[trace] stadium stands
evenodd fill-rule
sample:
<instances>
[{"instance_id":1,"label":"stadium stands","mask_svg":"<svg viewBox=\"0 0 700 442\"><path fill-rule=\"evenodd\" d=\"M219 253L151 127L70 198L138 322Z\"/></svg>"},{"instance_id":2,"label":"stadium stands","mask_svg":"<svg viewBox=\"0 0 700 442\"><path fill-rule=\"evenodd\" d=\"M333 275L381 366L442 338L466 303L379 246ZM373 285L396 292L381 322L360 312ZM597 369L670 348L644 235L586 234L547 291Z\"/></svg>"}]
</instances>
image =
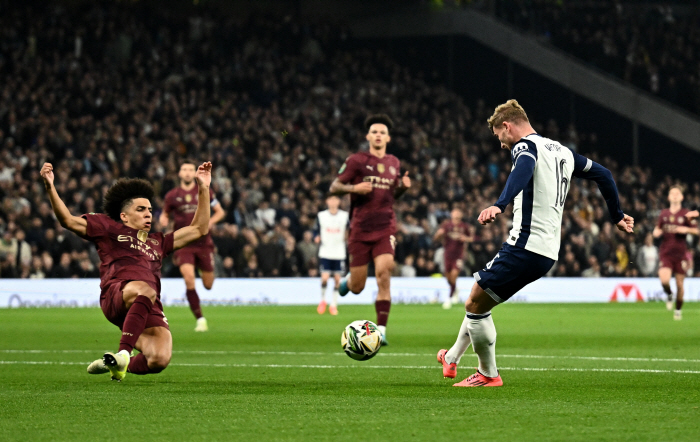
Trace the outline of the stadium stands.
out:
<instances>
[{"instance_id":1,"label":"stadium stands","mask_svg":"<svg viewBox=\"0 0 700 442\"><path fill-rule=\"evenodd\" d=\"M210 159L215 165L213 187L227 215L212 233L218 249L217 272L223 276L317 276L316 250L310 234L328 188L347 155L365 146L362 122L368 112L390 113L397 124L389 148L415 180L412 188L396 205L400 229L397 238L397 272L422 276L439 271L439 245L432 242L432 235L453 204L463 206L467 222L474 224L479 211L495 202L511 168L508 154L499 150L485 123L496 103L467 102L441 85L425 81L421 73L404 68L380 50L352 50L346 29L331 23L301 23L286 18L255 16L242 21L210 14L187 16L153 10L143 5L93 3L89 8L72 9L50 3L18 8L0 16L0 205L0 278L96 277L98 260L92 245L63 230L55 221L38 174L44 160L55 164L57 189L73 214L98 211L105 190L116 177L135 176L150 179L159 195L153 206L160 210L164 193L176 185L179 160L186 157ZM560 260L551 273L560 276L613 276L655 272L640 257L653 261L654 245L644 244L665 201L671 178L602 158L618 182L624 209L637 220L637 235L625 237L611 227L604 202L591 182L576 181L567 200ZM492 226L476 229L477 239L470 247L468 270L481 268L495 253L509 228L506 216ZM595 159L599 158L597 134L583 133L552 120L534 123L537 130ZM686 204L700 204L700 184L687 182ZM552 36L554 44L567 45L570 34ZM626 54L621 54L609 65L624 62Z\"/></svg>"}]
</instances>

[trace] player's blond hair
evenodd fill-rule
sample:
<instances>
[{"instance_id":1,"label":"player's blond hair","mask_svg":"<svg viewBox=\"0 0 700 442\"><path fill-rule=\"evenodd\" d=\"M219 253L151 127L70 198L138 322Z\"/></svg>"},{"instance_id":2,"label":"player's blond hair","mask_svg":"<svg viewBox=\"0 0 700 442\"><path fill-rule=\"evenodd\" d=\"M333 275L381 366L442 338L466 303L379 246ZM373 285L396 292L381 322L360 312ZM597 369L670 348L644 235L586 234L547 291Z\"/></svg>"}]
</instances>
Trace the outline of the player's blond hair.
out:
<instances>
[{"instance_id":1,"label":"player's blond hair","mask_svg":"<svg viewBox=\"0 0 700 442\"><path fill-rule=\"evenodd\" d=\"M505 103L497 106L492 116L487 120L489 128L492 132L494 127L499 126L504 122L510 122L515 123L524 121L525 122L530 122L525 111L521 105L514 99L510 99Z\"/></svg>"}]
</instances>

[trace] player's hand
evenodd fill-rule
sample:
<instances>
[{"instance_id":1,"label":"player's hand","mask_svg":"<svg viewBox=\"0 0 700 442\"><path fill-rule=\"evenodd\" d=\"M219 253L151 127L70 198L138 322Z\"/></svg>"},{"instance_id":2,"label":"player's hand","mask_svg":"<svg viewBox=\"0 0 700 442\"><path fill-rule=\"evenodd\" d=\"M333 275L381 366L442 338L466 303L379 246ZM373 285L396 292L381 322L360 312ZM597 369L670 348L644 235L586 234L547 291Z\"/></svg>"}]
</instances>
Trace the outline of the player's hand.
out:
<instances>
[{"instance_id":1,"label":"player's hand","mask_svg":"<svg viewBox=\"0 0 700 442\"><path fill-rule=\"evenodd\" d=\"M617 226L618 230L629 233L633 233L634 223L634 218L626 214L624 214L623 219L617 223Z\"/></svg>"},{"instance_id":2,"label":"player's hand","mask_svg":"<svg viewBox=\"0 0 700 442\"><path fill-rule=\"evenodd\" d=\"M361 195L365 195L371 192L373 188L372 189L372 184L369 182L363 182L353 186L353 193L359 194Z\"/></svg>"},{"instance_id":3,"label":"player's hand","mask_svg":"<svg viewBox=\"0 0 700 442\"><path fill-rule=\"evenodd\" d=\"M211 183L211 178L212 162L205 162L199 166L195 176L197 180L199 186L209 187Z\"/></svg>"},{"instance_id":4,"label":"player's hand","mask_svg":"<svg viewBox=\"0 0 700 442\"><path fill-rule=\"evenodd\" d=\"M408 175L409 175L409 172L407 170L404 175L401 179L401 183L402 187L407 189L411 187L411 180Z\"/></svg>"},{"instance_id":5,"label":"player's hand","mask_svg":"<svg viewBox=\"0 0 700 442\"><path fill-rule=\"evenodd\" d=\"M689 228L685 226L672 226L672 230L670 230L671 233L680 234L687 234L689 230Z\"/></svg>"},{"instance_id":6,"label":"player's hand","mask_svg":"<svg viewBox=\"0 0 700 442\"><path fill-rule=\"evenodd\" d=\"M700 211L696 210L692 210L694 211L691 211L686 214L686 218L691 219L696 218L700 216Z\"/></svg>"},{"instance_id":7,"label":"player's hand","mask_svg":"<svg viewBox=\"0 0 700 442\"><path fill-rule=\"evenodd\" d=\"M495 206L491 206L481 212L478 218L478 220L481 225L485 225L490 223L494 221L498 215L502 213L501 209Z\"/></svg>"},{"instance_id":8,"label":"player's hand","mask_svg":"<svg viewBox=\"0 0 700 442\"><path fill-rule=\"evenodd\" d=\"M54 180L54 178L53 167L51 163L44 163L41 169L40 174L44 181L47 185L53 184Z\"/></svg>"}]
</instances>

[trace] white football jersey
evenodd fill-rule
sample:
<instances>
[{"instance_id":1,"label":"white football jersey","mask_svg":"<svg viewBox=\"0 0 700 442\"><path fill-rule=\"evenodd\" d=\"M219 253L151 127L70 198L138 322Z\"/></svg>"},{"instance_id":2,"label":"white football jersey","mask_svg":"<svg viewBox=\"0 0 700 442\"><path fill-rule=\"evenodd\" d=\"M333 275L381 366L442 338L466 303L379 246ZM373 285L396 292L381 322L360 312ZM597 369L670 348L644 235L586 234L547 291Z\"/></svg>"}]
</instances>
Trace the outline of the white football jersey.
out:
<instances>
[{"instance_id":1,"label":"white football jersey","mask_svg":"<svg viewBox=\"0 0 700 442\"><path fill-rule=\"evenodd\" d=\"M346 258L345 234L349 220L349 215L347 211L340 210L334 215L327 210L318 213L318 231L321 239L319 251L319 257L324 259L343 260Z\"/></svg>"},{"instance_id":2,"label":"white football jersey","mask_svg":"<svg viewBox=\"0 0 700 442\"><path fill-rule=\"evenodd\" d=\"M514 145L511 151L514 167L521 156L529 156L535 159L535 167L532 179L513 200L513 225L506 243L557 260L560 246L563 209L574 169L574 155L569 149L557 142L534 133L523 138ZM589 159L583 171L588 171L592 164Z\"/></svg>"}]
</instances>

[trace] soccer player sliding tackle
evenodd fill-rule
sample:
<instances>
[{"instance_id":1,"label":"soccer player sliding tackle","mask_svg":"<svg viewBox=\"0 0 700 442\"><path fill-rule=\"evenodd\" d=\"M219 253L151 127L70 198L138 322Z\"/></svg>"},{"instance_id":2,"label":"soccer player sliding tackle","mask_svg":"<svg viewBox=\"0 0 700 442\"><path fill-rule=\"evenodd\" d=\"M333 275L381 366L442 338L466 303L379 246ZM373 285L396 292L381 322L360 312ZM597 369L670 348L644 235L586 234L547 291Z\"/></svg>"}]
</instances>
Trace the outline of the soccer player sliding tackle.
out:
<instances>
[{"instance_id":1,"label":"soccer player sliding tackle","mask_svg":"<svg viewBox=\"0 0 700 442\"><path fill-rule=\"evenodd\" d=\"M195 332L204 332L208 331L207 319L203 316L200 304L200 299L195 288L195 270L199 268L203 286L209 291L212 287L215 279L214 270L214 258L215 248L211 235L208 234L193 243L174 252L173 257L173 263L178 266L186 286L186 297L196 320ZM173 218L173 231L191 224L194 215L198 206L198 190L195 180L196 166L194 162L190 160L182 163L178 175L180 179L180 185L176 188L171 190L165 195L164 207L159 220L162 227L167 228ZM210 189L210 206L213 211L209 223L209 229L225 217L224 210Z\"/></svg>"},{"instance_id":2,"label":"soccer player sliding tackle","mask_svg":"<svg viewBox=\"0 0 700 442\"><path fill-rule=\"evenodd\" d=\"M191 224L168 234L150 232L152 224L152 208L150 200L154 197L154 190L149 182L139 179L120 179L106 192L103 203L104 214L87 214L74 217L60 198L54 185L53 165L45 163L40 171L56 217L63 227L95 244L101 261L100 272L100 304L105 317L122 330L118 353L108 352L88 366L88 374L110 373L113 380L121 381L128 372L136 374L158 373L168 366L172 352L172 338L160 298L160 279L162 260L166 255L195 241L208 233L210 214L209 190L212 166L210 162L205 162L197 169L196 176L198 184L198 205ZM134 348L142 352L131 359L130 354Z\"/></svg>"},{"instance_id":3,"label":"soccer player sliding tackle","mask_svg":"<svg viewBox=\"0 0 700 442\"><path fill-rule=\"evenodd\" d=\"M349 256L350 274L340 282L339 294L344 297L350 290L357 295L364 289L367 277L367 269L370 261L374 262L378 291L375 306L378 327L382 334L382 344L387 345L386 328L391 304L390 285L390 277L394 267L396 219L393 207L393 202L410 188L411 182L407 172L401 177L399 159L385 152L390 139L389 132L394 124L388 116L381 114L368 117L364 123L368 131L366 138L369 143L369 151L355 153L348 158L339 171L339 176L331 183L330 192L337 195L351 193L350 230L348 249Z\"/></svg>"},{"instance_id":4,"label":"soccer player sliding tackle","mask_svg":"<svg viewBox=\"0 0 700 442\"><path fill-rule=\"evenodd\" d=\"M523 287L545 275L559 255L562 215L571 177L575 176L595 181L606 202L610 216L620 231L633 233L634 219L621 211L616 184L609 170L553 140L542 137L534 131L523 108L513 99L496 108L494 113L488 120L489 128L498 139L502 148L510 150L513 166L504 189L497 202L480 213L478 220L481 225L487 225L503 212L508 204L513 203L513 226L503 246L486 267L473 274L476 280L466 303L466 314L455 343L449 350L440 350L437 355L438 362L442 364L444 377L454 378L461 358L471 343L479 360L477 372L463 381L453 385L458 387L501 386L503 382L497 368L495 355L496 333L491 311L497 305L508 300Z\"/></svg>"}]
</instances>

